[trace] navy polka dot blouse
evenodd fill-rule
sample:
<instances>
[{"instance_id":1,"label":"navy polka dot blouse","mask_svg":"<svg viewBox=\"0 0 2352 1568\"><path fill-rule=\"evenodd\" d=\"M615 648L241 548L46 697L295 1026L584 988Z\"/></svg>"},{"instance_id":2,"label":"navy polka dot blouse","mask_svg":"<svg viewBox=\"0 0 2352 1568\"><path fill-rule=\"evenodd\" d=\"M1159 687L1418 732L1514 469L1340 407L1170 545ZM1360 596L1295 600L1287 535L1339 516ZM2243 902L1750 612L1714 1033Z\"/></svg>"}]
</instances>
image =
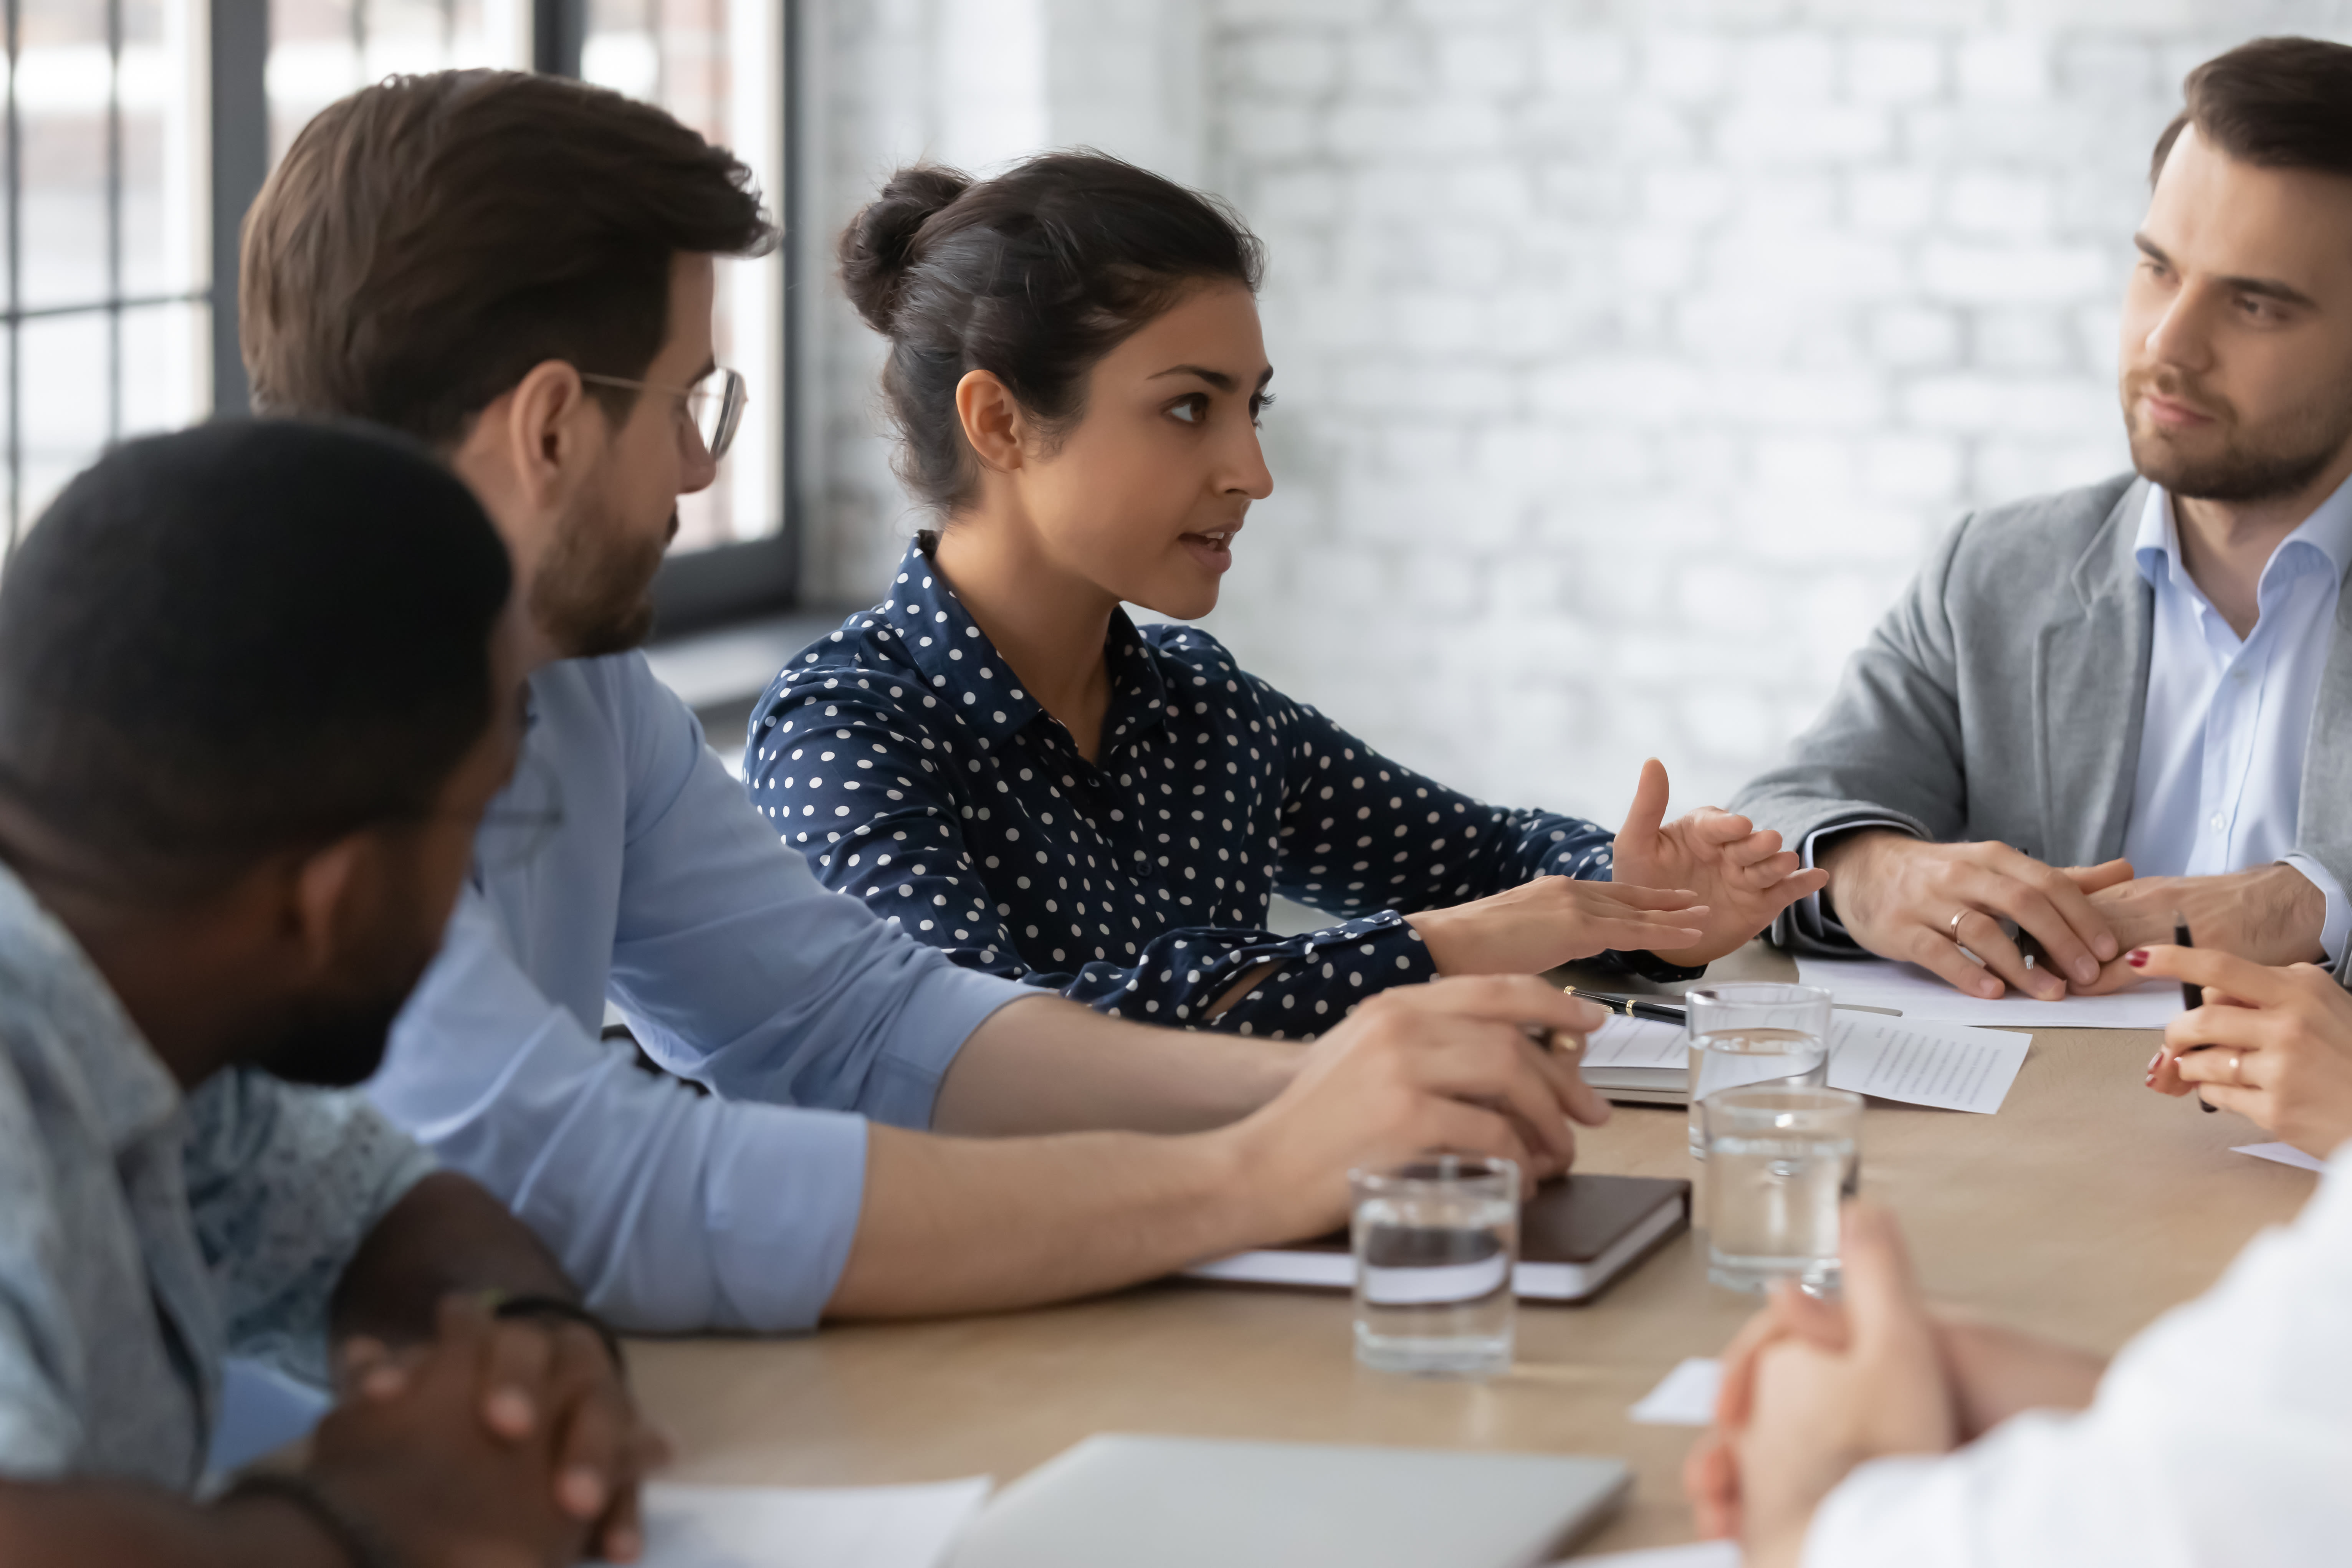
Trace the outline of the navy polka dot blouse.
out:
<instances>
[{"instance_id":1,"label":"navy polka dot blouse","mask_svg":"<svg viewBox=\"0 0 2352 1568\"><path fill-rule=\"evenodd\" d=\"M1316 711L1241 671L1216 638L1181 625L1138 627L1115 613L1106 649L1113 688L1095 763L1019 684L918 544L904 559L891 597L803 650L773 680L751 718L745 767L750 797L824 881L968 965L1057 992L1117 1016L1293 1038L1313 1037L1371 992L1435 974L1425 947L1400 913L1462 903L1549 873L1606 879L1612 834L1582 819L1486 806L1383 758ZM1339 917L1340 924L1293 938L1263 930L1273 891ZM1219 1016L1207 1013L1240 976L1269 962L1281 966ZM1689 973L1641 954L1635 968Z\"/></svg>"}]
</instances>

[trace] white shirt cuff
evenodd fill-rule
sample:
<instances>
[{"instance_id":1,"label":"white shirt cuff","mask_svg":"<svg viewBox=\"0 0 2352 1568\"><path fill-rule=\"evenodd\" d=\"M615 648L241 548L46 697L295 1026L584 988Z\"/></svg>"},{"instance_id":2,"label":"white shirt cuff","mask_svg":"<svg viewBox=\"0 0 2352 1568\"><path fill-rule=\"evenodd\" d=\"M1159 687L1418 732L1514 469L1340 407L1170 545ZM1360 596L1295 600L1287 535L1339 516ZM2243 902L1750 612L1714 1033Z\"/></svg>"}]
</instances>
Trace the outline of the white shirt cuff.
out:
<instances>
[{"instance_id":1,"label":"white shirt cuff","mask_svg":"<svg viewBox=\"0 0 2352 1568\"><path fill-rule=\"evenodd\" d=\"M1816 850L1822 839L1874 827L1887 827L1909 835L1914 831L1909 824L1891 817L1841 820L1807 835L1800 847L1801 870L1816 869ZM1850 940L1842 923L1827 913L1822 893L1817 892L1799 901L1801 926L1816 937Z\"/></svg>"},{"instance_id":2,"label":"white shirt cuff","mask_svg":"<svg viewBox=\"0 0 2352 1568\"><path fill-rule=\"evenodd\" d=\"M2331 964L2338 961L2344 953L2347 935L2352 935L2352 900L2348 900L2344 887L2314 858L2295 851L2282 858L2284 863L2294 868L2323 893L2326 906L2321 939L2323 952Z\"/></svg>"}]
</instances>

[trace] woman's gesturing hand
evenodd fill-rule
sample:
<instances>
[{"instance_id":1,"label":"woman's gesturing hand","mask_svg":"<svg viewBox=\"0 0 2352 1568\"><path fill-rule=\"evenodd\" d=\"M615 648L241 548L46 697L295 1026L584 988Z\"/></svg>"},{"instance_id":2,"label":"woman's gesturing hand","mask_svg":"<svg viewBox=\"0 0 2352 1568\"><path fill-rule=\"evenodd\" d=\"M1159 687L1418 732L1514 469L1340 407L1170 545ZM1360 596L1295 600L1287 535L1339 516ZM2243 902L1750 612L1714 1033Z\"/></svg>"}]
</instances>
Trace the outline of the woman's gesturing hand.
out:
<instances>
[{"instance_id":1,"label":"woman's gesturing hand","mask_svg":"<svg viewBox=\"0 0 2352 1568\"><path fill-rule=\"evenodd\" d=\"M1801 857L1782 847L1778 832L1756 829L1748 818L1706 806L1666 824L1663 817L1670 796L1667 773L1655 758L1643 763L1634 798L1612 849L1615 878L1625 884L1692 889L1704 916L1696 941L1676 950L1657 942L1643 943L1684 964L1702 965L1732 952L1762 931L1783 908L1825 886L1826 872L1801 869Z\"/></svg>"},{"instance_id":2,"label":"woman's gesturing hand","mask_svg":"<svg viewBox=\"0 0 2352 1568\"><path fill-rule=\"evenodd\" d=\"M1610 950L1674 950L1686 948L1703 937L1707 909L1692 893L1548 876L1470 903L1405 915L1405 920L1419 932L1441 974L1535 973Z\"/></svg>"},{"instance_id":3,"label":"woman's gesturing hand","mask_svg":"<svg viewBox=\"0 0 2352 1568\"><path fill-rule=\"evenodd\" d=\"M2135 950L2126 961L2143 977L2177 979L2204 987L2204 1005L2176 1016L2167 1027L2164 1047L2149 1068L2148 1087L2176 1096L2197 1090L2213 1106L2242 1114L2278 1138L2322 1159L2352 1137L2352 1000L2328 970L2305 963L2276 969L2216 951L2161 945Z\"/></svg>"}]
</instances>

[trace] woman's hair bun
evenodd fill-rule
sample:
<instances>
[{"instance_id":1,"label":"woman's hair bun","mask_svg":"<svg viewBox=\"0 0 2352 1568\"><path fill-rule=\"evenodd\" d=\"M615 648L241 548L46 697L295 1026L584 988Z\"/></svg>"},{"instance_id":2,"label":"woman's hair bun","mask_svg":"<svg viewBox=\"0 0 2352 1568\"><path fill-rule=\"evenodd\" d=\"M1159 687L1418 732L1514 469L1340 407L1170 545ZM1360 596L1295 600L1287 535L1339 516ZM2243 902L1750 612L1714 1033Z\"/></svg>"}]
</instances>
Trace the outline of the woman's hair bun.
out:
<instances>
[{"instance_id":1,"label":"woman's hair bun","mask_svg":"<svg viewBox=\"0 0 2352 1568\"><path fill-rule=\"evenodd\" d=\"M945 166L926 163L899 168L877 196L858 212L844 231L839 245L840 273L847 293L864 321L876 331L888 335L905 280L915 259L916 240L923 224L971 187L970 176Z\"/></svg>"}]
</instances>

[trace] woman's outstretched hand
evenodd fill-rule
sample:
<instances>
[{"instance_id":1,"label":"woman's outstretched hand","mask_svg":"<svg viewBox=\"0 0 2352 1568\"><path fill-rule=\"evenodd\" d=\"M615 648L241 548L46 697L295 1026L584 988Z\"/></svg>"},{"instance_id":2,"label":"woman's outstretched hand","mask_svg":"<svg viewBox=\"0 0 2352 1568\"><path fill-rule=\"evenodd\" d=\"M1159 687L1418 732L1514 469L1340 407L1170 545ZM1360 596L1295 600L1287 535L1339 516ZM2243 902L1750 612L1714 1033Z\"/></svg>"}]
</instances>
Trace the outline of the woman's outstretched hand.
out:
<instances>
[{"instance_id":1,"label":"woman's outstretched hand","mask_svg":"<svg viewBox=\"0 0 2352 1568\"><path fill-rule=\"evenodd\" d=\"M1668 777L1663 763L1652 758L1642 768L1635 795L1612 848L1613 874L1619 884L1689 889L1703 916L1696 938L1678 948L1661 942L1619 943L1653 949L1680 964L1701 965L1730 952L1765 930L1782 909L1826 886L1827 873L1802 869L1798 853L1783 849L1777 831L1757 829L1748 818L1706 806L1667 823L1663 819L1669 797Z\"/></svg>"},{"instance_id":2,"label":"woman's outstretched hand","mask_svg":"<svg viewBox=\"0 0 2352 1568\"><path fill-rule=\"evenodd\" d=\"M1708 912L1692 893L1548 876L1478 900L1403 917L1422 936L1441 974L1535 973L1609 950L1679 949L1702 937Z\"/></svg>"}]
</instances>

